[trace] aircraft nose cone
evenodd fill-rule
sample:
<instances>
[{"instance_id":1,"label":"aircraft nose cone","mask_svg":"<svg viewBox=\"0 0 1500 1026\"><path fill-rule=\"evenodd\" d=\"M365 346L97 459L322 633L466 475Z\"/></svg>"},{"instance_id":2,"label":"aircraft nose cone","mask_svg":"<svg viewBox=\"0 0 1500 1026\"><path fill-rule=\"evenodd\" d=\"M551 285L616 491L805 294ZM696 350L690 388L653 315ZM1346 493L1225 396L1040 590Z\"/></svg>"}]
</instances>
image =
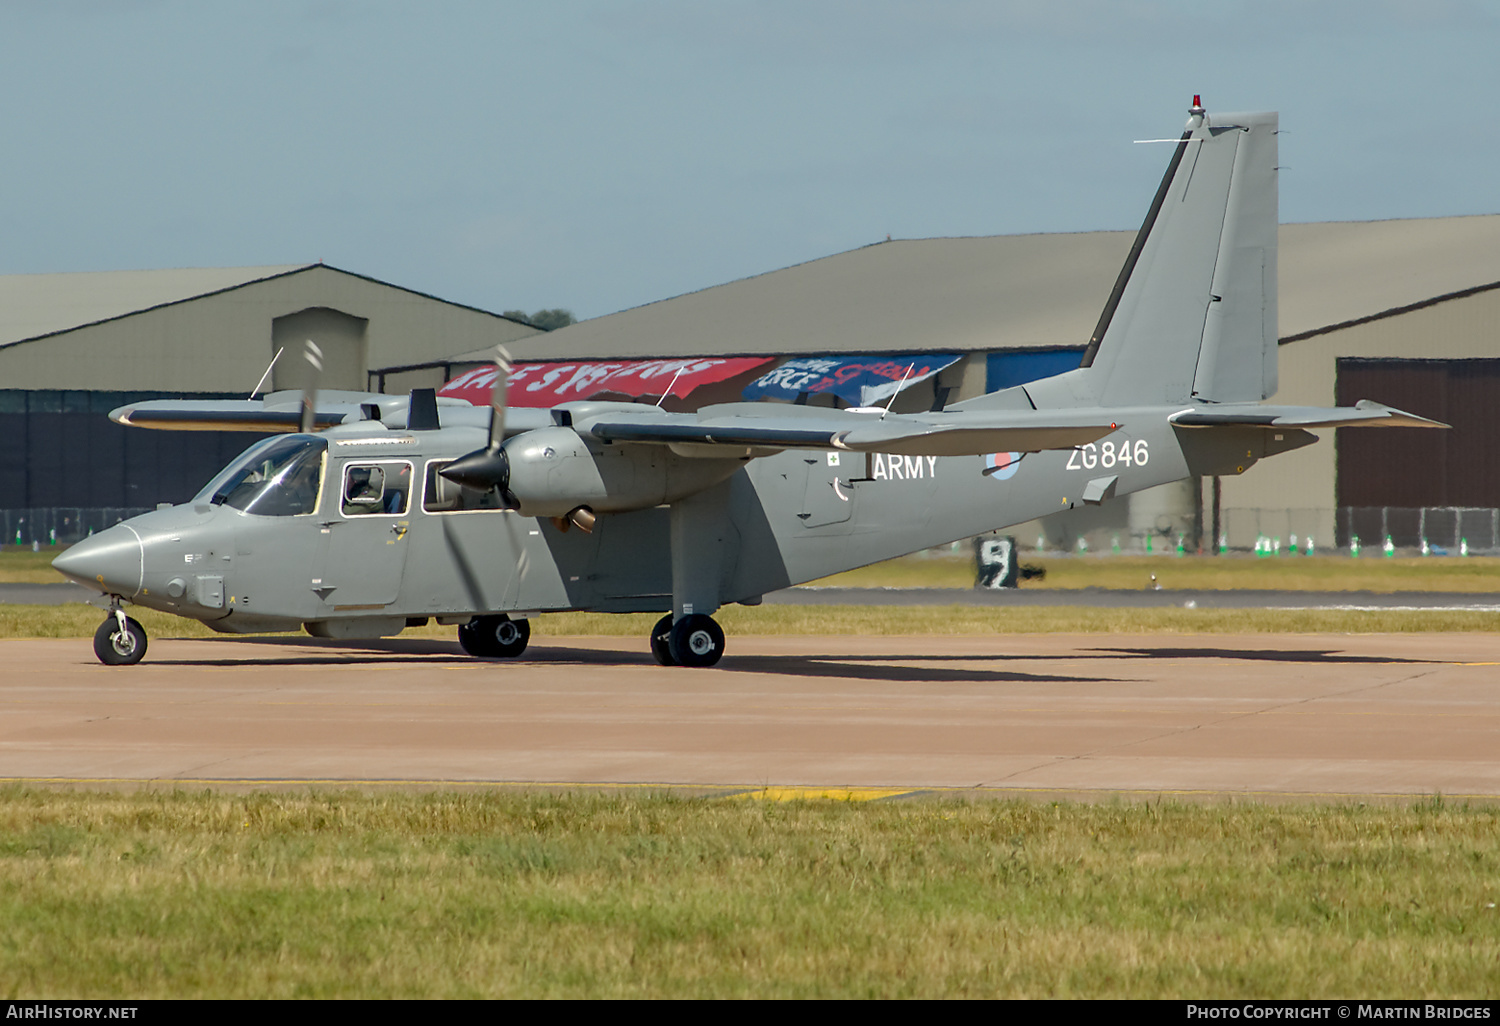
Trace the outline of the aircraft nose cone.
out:
<instances>
[{"instance_id":1,"label":"aircraft nose cone","mask_svg":"<svg viewBox=\"0 0 1500 1026\"><path fill-rule=\"evenodd\" d=\"M118 525L73 545L53 561L52 566L65 576L87 587L128 598L137 594L142 587L143 567L143 549L138 535L129 527Z\"/></svg>"}]
</instances>

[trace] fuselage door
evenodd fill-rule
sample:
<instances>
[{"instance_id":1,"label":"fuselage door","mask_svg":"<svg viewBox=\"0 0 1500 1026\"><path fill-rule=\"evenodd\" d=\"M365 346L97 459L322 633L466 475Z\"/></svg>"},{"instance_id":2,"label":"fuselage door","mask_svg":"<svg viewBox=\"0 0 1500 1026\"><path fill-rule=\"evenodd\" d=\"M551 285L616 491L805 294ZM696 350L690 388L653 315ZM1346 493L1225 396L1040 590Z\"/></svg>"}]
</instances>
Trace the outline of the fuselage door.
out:
<instances>
[{"instance_id":1,"label":"fuselage door","mask_svg":"<svg viewBox=\"0 0 1500 1026\"><path fill-rule=\"evenodd\" d=\"M325 533L319 578L314 585L325 605L335 611L382 608L396 601L401 585L412 523L413 465L410 461L362 460L345 463L322 526Z\"/></svg>"},{"instance_id":2,"label":"fuselage door","mask_svg":"<svg viewBox=\"0 0 1500 1026\"><path fill-rule=\"evenodd\" d=\"M800 453L796 456L805 468L805 485L798 517L806 527L811 528L846 522L850 519L854 504L854 489L849 480L854 476L851 465L860 457L836 452Z\"/></svg>"}]
</instances>

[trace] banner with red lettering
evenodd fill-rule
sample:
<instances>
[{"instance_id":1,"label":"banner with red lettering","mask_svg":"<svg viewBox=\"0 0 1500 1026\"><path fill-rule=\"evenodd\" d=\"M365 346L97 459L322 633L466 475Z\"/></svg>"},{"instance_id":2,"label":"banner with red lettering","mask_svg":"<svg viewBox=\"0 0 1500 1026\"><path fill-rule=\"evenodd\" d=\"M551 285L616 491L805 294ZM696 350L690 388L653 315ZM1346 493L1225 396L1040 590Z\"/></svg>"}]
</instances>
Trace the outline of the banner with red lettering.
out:
<instances>
[{"instance_id":1,"label":"banner with red lettering","mask_svg":"<svg viewBox=\"0 0 1500 1026\"><path fill-rule=\"evenodd\" d=\"M764 357L732 358L676 358L672 359L519 363L514 366L508 385L508 404L520 407L547 407L608 392L631 397L671 395L683 398L702 385L719 382L756 369L771 361ZM462 398L477 406L489 404L496 372L493 366L474 369L448 382L439 392L440 396Z\"/></svg>"}]
</instances>

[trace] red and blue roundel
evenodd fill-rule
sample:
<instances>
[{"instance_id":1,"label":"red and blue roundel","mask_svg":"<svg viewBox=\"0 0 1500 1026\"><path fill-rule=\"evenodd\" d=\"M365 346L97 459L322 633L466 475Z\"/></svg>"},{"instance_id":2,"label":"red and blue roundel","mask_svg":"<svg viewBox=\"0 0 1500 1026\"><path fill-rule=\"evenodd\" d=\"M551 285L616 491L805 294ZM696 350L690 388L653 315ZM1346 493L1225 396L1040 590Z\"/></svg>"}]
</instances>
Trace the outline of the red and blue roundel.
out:
<instances>
[{"instance_id":1,"label":"red and blue roundel","mask_svg":"<svg viewBox=\"0 0 1500 1026\"><path fill-rule=\"evenodd\" d=\"M984 474L995 479L1004 480L1014 476L1019 466L1022 456L1020 452L986 454Z\"/></svg>"}]
</instances>

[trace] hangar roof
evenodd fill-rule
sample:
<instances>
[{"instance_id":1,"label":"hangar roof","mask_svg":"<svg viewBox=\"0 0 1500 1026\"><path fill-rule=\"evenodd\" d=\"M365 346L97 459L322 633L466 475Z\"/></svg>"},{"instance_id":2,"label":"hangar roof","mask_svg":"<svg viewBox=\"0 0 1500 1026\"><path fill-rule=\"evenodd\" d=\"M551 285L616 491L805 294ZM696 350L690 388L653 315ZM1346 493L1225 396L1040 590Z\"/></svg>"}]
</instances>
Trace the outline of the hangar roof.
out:
<instances>
[{"instance_id":1,"label":"hangar roof","mask_svg":"<svg viewBox=\"0 0 1500 1026\"><path fill-rule=\"evenodd\" d=\"M879 243L590 320L509 344L519 359L584 359L702 355L778 355L806 352L968 351L1015 346L1082 345L1092 331L1135 232L1101 232L907 240ZM1280 331L1284 340L1500 282L1500 214L1465 217L1282 225L1280 231ZM455 358L455 362L487 360L487 353Z\"/></svg>"},{"instance_id":2,"label":"hangar roof","mask_svg":"<svg viewBox=\"0 0 1500 1026\"><path fill-rule=\"evenodd\" d=\"M233 288L300 270L307 265L283 265L259 267L58 273L0 276L0 345L32 339Z\"/></svg>"},{"instance_id":3,"label":"hangar roof","mask_svg":"<svg viewBox=\"0 0 1500 1026\"><path fill-rule=\"evenodd\" d=\"M235 268L203 268L8 275L0 275L0 347L52 335L314 269L324 269L453 306L462 305L323 264L292 264ZM477 311L499 319L499 314Z\"/></svg>"},{"instance_id":4,"label":"hangar roof","mask_svg":"<svg viewBox=\"0 0 1500 1026\"><path fill-rule=\"evenodd\" d=\"M1301 337L1354 320L1364 319L1500 283L1500 214L1463 217L1295 224L1280 226L1280 334L1283 340Z\"/></svg>"}]
</instances>

